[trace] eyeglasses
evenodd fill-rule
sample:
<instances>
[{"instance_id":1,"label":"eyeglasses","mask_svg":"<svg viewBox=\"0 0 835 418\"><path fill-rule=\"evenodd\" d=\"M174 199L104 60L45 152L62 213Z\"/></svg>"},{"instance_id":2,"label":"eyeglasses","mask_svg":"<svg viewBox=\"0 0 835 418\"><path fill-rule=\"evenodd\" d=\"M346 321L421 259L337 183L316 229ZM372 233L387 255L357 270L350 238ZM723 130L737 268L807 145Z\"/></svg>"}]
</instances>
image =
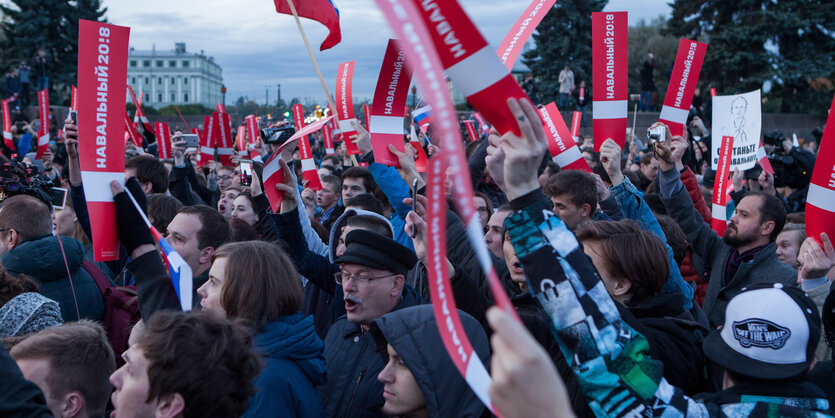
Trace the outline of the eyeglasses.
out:
<instances>
[{"instance_id":1,"label":"eyeglasses","mask_svg":"<svg viewBox=\"0 0 835 418\"><path fill-rule=\"evenodd\" d=\"M218 176L217 178L220 180L227 181L232 179L233 177L234 176L225 175L223 176Z\"/></svg>"},{"instance_id":2,"label":"eyeglasses","mask_svg":"<svg viewBox=\"0 0 835 418\"><path fill-rule=\"evenodd\" d=\"M353 275L346 272L339 272L334 274L335 282L339 285L343 285L344 282L350 280L354 281L355 284L360 287L369 285L371 281L384 278L396 276L392 274L376 277L369 276L364 274Z\"/></svg>"}]
</instances>

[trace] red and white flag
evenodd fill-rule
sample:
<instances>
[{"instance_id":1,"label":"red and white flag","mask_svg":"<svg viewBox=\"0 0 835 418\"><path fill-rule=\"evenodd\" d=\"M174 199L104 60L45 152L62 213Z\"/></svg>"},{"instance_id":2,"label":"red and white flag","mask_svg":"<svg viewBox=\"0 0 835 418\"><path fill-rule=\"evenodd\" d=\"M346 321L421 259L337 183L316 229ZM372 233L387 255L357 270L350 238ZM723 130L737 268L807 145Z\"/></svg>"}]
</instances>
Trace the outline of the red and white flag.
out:
<instances>
[{"instance_id":1,"label":"red and white flag","mask_svg":"<svg viewBox=\"0 0 835 418\"><path fill-rule=\"evenodd\" d=\"M281 159L279 152L273 152L272 154L265 164L262 174L264 186L264 191L270 203L273 213L279 213L280 206L284 198L284 194L276 189L277 184L283 183L284 179L283 171L282 171L278 161Z\"/></svg>"},{"instance_id":2,"label":"red and white flag","mask_svg":"<svg viewBox=\"0 0 835 418\"><path fill-rule=\"evenodd\" d=\"M833 98L815 164L808 192L805 213L807 236L815 238L822 245L820 234L826 232L830 239L835 241L835 197L835 98Z\"/></svg>"},{"instance_id":3,"label":"red and white flag","mask_svg":"<svg viewBox=\"0 0 835 418\"><path fill-rule=\"evenodd\" d=\"M721 149L718 168L715 174L714 186L712 202L712 218L711 227L720 237L724 235L727 225L726 205L729 195L727 192L730 174L731 159L734 138L730 136L723 136L721 144Z\"/></svg>"},{"instance_id":4,"label":"red and white flag","mask_svg":"<svg viewBox=\"0 0 835 418\"><path fill-rule=\"evenodd\" d=\"M119 256L119 243L116 225L116 210L109 184L114 180L124 185L124 144L125 94L127 71L129 28L80 19L78 32L78 119L79 157L86 201L91 221L94 257L96 261L118 260Z\"/></svg>"},{"instance_id":5,"label":"red and white flag","mask_svg":"<svg viewBox=\"0 0 835 418\"><path fill-rule=\"evenodd\" d=\"M142 148L142 141L138 137L138 135L134 129L130 119L126 111L125 118L125 144L129 138L137 148Z\"/></svg>"},{"instance_id":6,"label":"red and white flag","mask_svg":"<svg viewBox=\"0 0 835 418\"><path fill-rule=\"evenodd\" d=\"M674 136L682 135L697 84L700 72L708 44L681 38L667 90L665 100L660 114L659 121L666 123Z\"/></svg>"},{"instance_id":7,"label":"red and white flag","mask_svg":"<svg viewBox=\"0 0 835 418\"><path fill-rule=\"evenodd\" d=\"M594 150L599 152L600 147L606 139L611 138L623 149L626 140L628 85L628 31L627 12L592 12L593 98L592 110L593 118Z\"/></svg>"},{"instance_id":8,"label":"red and white flag","mask_svg":"<svg viewBox=\"0 0 835 418\"><path fill-rule=\"evenodd\" d=\"M580 128L582 119L582 112L578 111L574 111L572 114L572 118L571 135L575 140L579 137Z\"/></svg>"},{"instance_id":9,"label":"red and white flag","mask_svg":"<svg viewBox=\"0 0 835 418\"><path fill-rule=\"evenodd\" d=\"M202 167L210 161L214 160L215 150L215 137L214 116L204 116L204 120L202 136L200 138L199 166Z\"/></svg>"},{"instance_id":10,"label":"red and white flag","mask_svg":"<svg viewBox=\"0 0 835 418\"><path fill-rule=\"evenodd\" d=\"M405 105L411 79L411 72L406 62L406 54L397 40L390 39L387 46L377 83L373 100L370 110L370 135L375 162L396 167L400 166L397 158L388 149L388 145L392 145L400 151L404 152L404 133Z\"/></svg>"},{"instance_id":11,"label":"red and white flag","mask_svg":"<svg viewBox=\"0 0 835 418\"><path fill-rule=\"evenodd\" d=\"M236 143L238 155L245 158L248 156L247 150L246 137L246 130L245 126L239 126L237 130L236 137Z\"/></svg>"},{"instance_id":12,"label":"red and white flag","mask_svg":"<svg viewBox=\"0 0 835 418\"><path fill-rule=\"evenodd\" d=\"M475 126L475 121L473 120L467 120L463 121L464 124L471 142L475 142L478 141L478 135Z\"/></svg>"},{"instance_id":13,"label":"red and white flag","mask_svg":"<svg viewBox=\"0 0 835 418\"><path fill-rule=\"evenodd\" d=\"M760 141L757 152L757 158L760 165L762 169L769 173L769 174L774 175L774 170L768 158L761 139Z\"/></svg>"},{"instance_id":14,"label":"red and white flag","mask_svg":"<svg viewBox=\"0 0 835 418\"><path fill-rule=\"evenodd\" d=\"M12 97L4 99L0 103L2 105L3 123L3 131L4 143L5 147L9 149L13 154L15 151L15 145L11 131L12 123L11 124L10 103L15 99Z\"/></svg>"},{"instance_id":15,"label":"red and white flag","mask_svg":"<svg viewBox=\"0 0 835 418\"><path fill-rule=\"evenodd\" d=\"M345 142L348 155L355 155L360 153L357 146L351 139L352 136L357 134L352 124L359 123L355 116L352 98L352 83L355 61L340 63L338 71L336 87L337 107L336 118L337 116L339 129Z\"/></svg>"},{"instance_id":16,"label":"red and white flag","mask_svg":"<svg viewBox=\"0 0 835 418\"><path fill-rule=\"evenodd\" d=\"M38 144L36 154L36 159L41 159L43 155L48 149L50 137L49 128L49 102L48 89L45 89L38 92L39 119L40 123L40 128L38 132Z\"/></svg>"},{"instance_id":17,"label":"red and white flag","mask_svg":"<svg viewBox=\"0 0 835 418\"><path fill-rule=\"evenodd\" d=\"M557 0L533 0L506 35L499 47L497 53L501 61L509 71L512 69L526 42L540 22L545 17L556 1Z\"/></svg>"},{"instance_id":18,"label":"red and white flag","mask_svg":"<svg viewBox=\"0 0 835 418\"><path fill-rule=\"evenodd\" d=\"M478 122L482 135L489 135L490 127L486 122L479 112L474 112L472 115L474 119Z\"/></svg>"},{"instance_id":19,"label":"red and white flag","mask_svg":"<svg viewBox=\"0 0 835 418\"><path fill-rule=\"evenodd\" d=\"M170 128L168 124L163 122L155 122L155 128L157 135L158 154L160 160L173 158Z\"/></svg>"},{"instance_id":20,"label":"red and white flag","mask_svg":"<svg viewBox=\"0 0 835 418\"><path fill-rule=\"evenodd\" d=\"M253 146L261 141L260 135L260 131L258 127L258 122L257 117L253 115L250 115L245 118L248 135L248 143ZM253 148L249 152L250 158L251 160L261 159L259 152Z\"/></svg>"},{"instance_id":21,"label":"red and white flag","mask_svg":"<svg viewBox=\"0 0 835 418\"><path fill-rule=\"evenodd\" d=\"M219 156L221 164L225 166L232 166L232 157L234 156L233 141L231 130L230 117L229 113L225 113L214 112L212 116L212 121L215 145L217 146L217 152Z\"/></svg>"},{"instance_id":22,"label":"red and white flag","mask_svg":"<svg viewBox=\"0 0 835 418\"><path fill-rule=\"evenodd\" d=\"M331 155L335 154L334 144L333 137L332 129L329 123L323 126L323 138L325 149L326 155Z\"/></svg>"},{"instance_id":23,"label":"red and white flag","mask_svg":"<svg viewBox=\"0 0 835 418\"><path fill-rule=\"evenodd\" d=\"M314 190L321 190L322 186L318 175L315 163L307 135L302 135L299 139L299 150L303 176L308 183L307 188ZM293 111L296 131L300 131L305 127L303 106L300 104L293 105Z\"/></svg>"},{"instance_id":24,"label":"red and white flag","mask_svg":"<svg viewBox=\"0 0 835 418\"><path fill-rule=\"evenodd\" d=\"M543 127L548 139L548 145L549 151L555 163L563 169L576 169L591 172L591 170L581 153L557 108L556 104L552 102L538 110L543 122Z\"/></svg>"},{"instance_id":25,"label":"red and white flag","mask_svg":"<svg viewBox=\"0 0 835 418\"><path fill-rule=\"evenodd\" d=\"M225 106L222 104L217 104L216 107L216 111L219 113L226 113Z\"/></svg>"}]
</instances>

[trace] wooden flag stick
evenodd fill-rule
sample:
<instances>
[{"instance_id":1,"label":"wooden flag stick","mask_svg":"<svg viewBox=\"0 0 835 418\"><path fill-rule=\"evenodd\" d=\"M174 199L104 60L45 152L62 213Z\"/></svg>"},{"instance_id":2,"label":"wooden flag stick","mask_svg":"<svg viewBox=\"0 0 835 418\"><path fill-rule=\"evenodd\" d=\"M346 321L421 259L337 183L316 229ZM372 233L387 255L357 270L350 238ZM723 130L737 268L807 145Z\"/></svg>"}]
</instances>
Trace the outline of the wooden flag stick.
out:
<instances>
[{"instance_id":1,"label":"wooden flag stick","mask_svg":"<svg viewBox=\"0 0 835 418\"><path fill-rule=\"evenodd\" d=\"M302 26L294 4L292 0L287 0L289 6L293 15L306 48L314 67L331 109L338 114L337 108L330 94L323 77L308 40ZM354 165L359 166L355 156L351 154L351 160Z\"/></svg>"},{"instance_id":2,"label":"wooden flag stick","mask_svg":"<svg viewBox=\"0 0 835 418\"><path fill-rule=\"evenodd\" d=\"M302 26L294 4L292 0L287 0L289 6L293 15L306 48L314 67L329 104L335 113L337 109L330 94L323 77L308 40Z\"/></svg>"},{"instance_id":3,"label":"wooden flag stick","mask_svg":"<svg viewBox=\"0 0 835 418\"><path fill-rule=\"evenodd\" d=\"M638 137L635 131L636 127L637 113L638 107L638 103L636 103L635 106L633 113L633 121L632 130L633 140Z\"/></svg>"}]
</instances>

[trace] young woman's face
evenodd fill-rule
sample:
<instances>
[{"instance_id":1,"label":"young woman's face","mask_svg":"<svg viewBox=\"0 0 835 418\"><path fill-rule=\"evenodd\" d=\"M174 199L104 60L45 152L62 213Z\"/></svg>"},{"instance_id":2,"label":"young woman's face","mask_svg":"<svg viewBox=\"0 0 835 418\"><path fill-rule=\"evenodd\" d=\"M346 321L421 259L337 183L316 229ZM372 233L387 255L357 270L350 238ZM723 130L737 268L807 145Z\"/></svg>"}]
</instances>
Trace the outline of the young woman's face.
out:
<instances>
[{"instance_id":1,"label":"young woman's face","mask_svg":"<svg viewBox=\"0 0 835 418\"><path fill-rule=\"evenodd\" d=\"M232 214L231 216L245 221L250 225L254 225L259 219L253 208L251 201L244 196L237 196L233 202Z\"/></svg>"}]
</instances>

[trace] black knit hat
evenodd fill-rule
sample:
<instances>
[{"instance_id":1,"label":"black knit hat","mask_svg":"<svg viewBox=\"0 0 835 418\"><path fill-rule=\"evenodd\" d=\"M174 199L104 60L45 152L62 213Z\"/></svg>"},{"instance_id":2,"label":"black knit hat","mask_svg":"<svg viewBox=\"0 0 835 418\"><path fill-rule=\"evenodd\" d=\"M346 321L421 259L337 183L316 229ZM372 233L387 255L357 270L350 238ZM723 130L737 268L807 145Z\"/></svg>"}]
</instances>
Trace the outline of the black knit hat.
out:
<instances>
[{"instance_id":1,"label":"black knit hat","mask_svg":"<svg viewBox=\"0 0 835 418\"><path fill-rule=\"evenodd\" d=\"M356 264L378 269L390 271L395 274L400 274L404 275L415 266L418 260L413 251L393 240L384 236L370 231L357 229L348 233L345 239L346 249L343 255L333 262L340 264Z\"/></svg>"}]
</instances>

